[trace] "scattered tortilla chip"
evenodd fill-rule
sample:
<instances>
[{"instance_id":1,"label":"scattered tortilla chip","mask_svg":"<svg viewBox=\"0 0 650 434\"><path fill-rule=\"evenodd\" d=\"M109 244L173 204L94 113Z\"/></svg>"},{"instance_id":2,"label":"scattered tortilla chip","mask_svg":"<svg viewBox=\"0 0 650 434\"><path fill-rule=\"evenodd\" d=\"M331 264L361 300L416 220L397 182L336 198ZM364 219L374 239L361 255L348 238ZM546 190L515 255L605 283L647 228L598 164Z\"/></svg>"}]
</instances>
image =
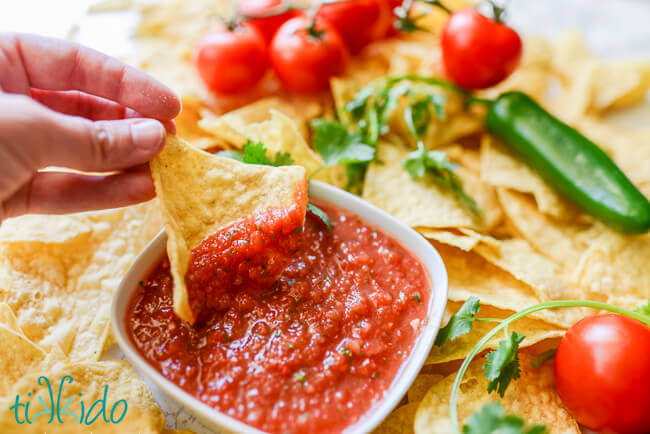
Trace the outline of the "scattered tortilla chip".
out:
<instances>
[{"instance_id":1,"label":"scattered tortilla chip","mask_svg":"<svg viewBox=\"0 0 650 434\"><path fill-rule=\"evenodd\" d=\"M184 279L189 263L191 250L218 229L243 217L253 215L270 208L287 208L295 203L299 194L306 198L307 185L304 168L297 166L275 167L245 164L231 159L217 157L193 147L170 135L162 152L151 161L151 169L157 194L164 210L165 228L169 237L167 249L174 281L174 310L179 317L191 323L196 319L190 307Z\"/></svg>"},{"instance_id":2,"label":"scattered tortilla chip","mask_svg":"<svg viewBox=\"0 0 650 434\"><path fill-rule=\"evenodd\" d=\"M2 343L3 349L0 353L0 396L6 396L13 384L28 372L43 361L47 355L45 351L30 341L23 335L13 330L4 324L0 324L0 338Z\"/></svg>"},{"instance_id":3,"label":"scattered tortilla chip","mask_svg":"<svg viewBox=\"0 0 650 434\"><path fill-rule=\"evenodd\" d=\"M425 364L437 364L464 359L472 348L491 330L499 324L495 322L480 322L474 322L470 333L459 336L455 340L446 342L441 346L434 346L428 356ZM562 336L565 332L562 328L539 319L526 316L516 321L509 326L509 330L513 330L526 336L520 345L521 348L533 345L545 339ZM482 303L477 318L507 318L516 312L499 309ZM442 324L448 323L450 317L460 309L462 302L448 302ZM500 333L488 342L485 348L496 348L504 335Z\"/></svg>"},{"instance_id":4,"label":"scattered tortilla chip","mask_svg":"<svg viewBox=\"0 0 650 434\"><path fill-rule=\"evenodd\" d=\"M146 385L133 368L124 360L78 363L58 363L46 369L34 369L11 386L11 392L0 400L2 407L6 409L0 415L0 431L7 433L18 433L39 434L56 430L56 426L63 426L66 433L103 433L126 432L157 433L162 431L165 420L163 413L158 407ZM55 397L58 395L63 378L69 376L73 382L66 381L61 390L61 408L60 415L63 425L57 421L55 412L53 422L49 423L51 417L48 411L50 400L47 384L42 379L39 385L41 375L48 379ZM13 411L8 410L15 402L17 394L23 403L30 401L29 416L32 424L24 423L24 413L19 415L22 425L18 425ZM113 420L118 420L125 410L124 417L118 424L105 422L102 413L102 406L109 421L113 410ZM82 401L84 406L84 424L77 422L82 412ZM104 407L101 403L105 392L106 396ZM63 412L63 407L69 399L70 403ZM101 402L93 408L91 407L95 401ZM34 419L36 413L46 412ZM47 407L40 403L39 397Z\"/></svg>"},{"instance_id":5,"label":"scattered tortilla chip","mask_svg":"<svg viewBox=\"0 0 650 434\"><path fill-rule=\"evenodd\" d=\"M483 213L481 218L476 218L469 213L455 194L447 189L426 178L417 181L413 180L402 165L409 151L401 147L381 141L378 145L378 160L369 165L366 175L362 197L372 203L388 212L410 226L432 228L465 227L476 229L493 227L501 218L501 211L492 188L484 184L472 173L461 168L457 172L464 182L465 192L476 200ZM385 180L391 180L390 184Z\"/></svg>"},{"instance_id":6,"label":"scattered tortilla chip","mask_svg":"<svg viewBox=\"0 0 650 434\"><path fill-rule=\"evenodd\" d=\"M648 267L650 259L650 235L627 236L611 231L605 231L600 237L593 241L591 245L581 258L574 274L575 281L589 291L610 303L629 308L634 308L650 297L650 275Z\"/></svg>"},{"instance_id":7,"label":"scattered tortilla chip","mask_svg":"<svg viewBox=\"0 0 650 434\"><path fill-rule=\"evenodd\" d=\"M551 300L550 296L540 300L537 292L531 287L504 270L492 264L474 252L465 252L457 248L433 242L434 245L444 260L449 279L448 300L462 302L473 296L479 297L482 305L489 305L503 310L518 311L542 302ZM564 327L569 327L578 319L584 317L587 311L582 309L560 309L556 310L544 310L530 314L529 317L542 319L549 323Z\"/></svg>"},{"instance_id":8,"label":"scattered tortilla chip","mask_svg":"<svg viewBox=\"0 0 650 434\"><path fill-rule=\"evenodd\" d=\"M373 430L373 434L413 434L413 426L419 403L417 402L413 402L399 407L389 414L379 426Z\"/></svg>"},{"instance_id":9,"label":"scattered tortilla chip","mask_svg":"<svg viewBox=\"0 0 650 434\"><path fill-rule=\"evenodd\" d=\"M297 165L303 166L306 170L308 175L312 173L323 166L323 161L319 154L312 150L298 130L296 125L291 119L281 112L273 109L270 110L271 119L257 123L249 124L246 129L246 133L248 138L255 142L262 142L271 154L279 152L289 152Z\"/></svg>"},{"instance_id":10,"label":"scattered tortilla chip","mask_svg":"<svg viewBox=\"0 0 650 434\"><path fill-rule=\"evenodd\" d=\"M82 214L76 215L53 215L49 216L35 215L26 215L5 220L0 227L0 243L17 243L28 242L61 243L72 241L78 237L88 236L91 231L91 226L86 215Z\"/></svg>"},{"instance_id":11,"label":"scattered tortilla chip","mask_svg":"<svg viewBox=\"0 0 650 434\"><path fill-rule=\"evenodd\" d=\"M479 243L483 243L487 245L489 249L499 251L501 242L491 237L466 228L459 228L458 230L419 228L415 229L426 238L432 240L459 248L465 251L470 251L476 247Z\"/></svg>"},{"instance_id":12,"label":"scattered tortilla chip","mask_svg":"<svg viewBox=\"0 0 650 434\"><path fill-rule=\"evenodd\" d=\"M430 388L439 381L445 377L439 374L419 374L415 379L409 389L407 394L409 403L419 403L423 399Z\"/></svg>"},{"instance_id":13,"label":"scattered tortilla chip","mask_svg":"<svg viewBox=\"0 0 650 434\"><path fill-rule=\"evenodd\" d=\"M516 278L529 285L536 293L540 300L557 299L568 299L580 295L570 289L564 280L560 278L561 270L555 263L535 252L526 241L519 239L514 239L501 242L499 251L480 245L473 249L487 260L513 275Z\"/></svg>"},{"instance_id":14,"label":"scattered tortilla chip","mask_svg":"<svg viewBox=\"0 0 650 434\"><path fill-rule=\"evenodd\" d=\"M205 150L219 148L224 149L228 147L227 143L220 139L215 135L199 127L199 122L203 117L202 112L207 110L203 103L195 96L186 96L182 98L182 111L174 120L176 127L176 134L194 146Z\"/></svg>"},{"instance_id":15,"label":"scattered tortilla chip","mask_svg":"<svg viewBox=\"0 0 650 434\"><path fill-rule=\"evenodd\" d=\"M576 222L570 222L560 223L539 212L534 202L526 196L507 189L498 188L497 191L500 202L507 217L524 239L530 243L535 249L561 266L569 270L574 267L595 231L589 223L583 224Z\"/></svg>"},{"instance_id":16,"label":"scattered tortilla chip","mask_svg":"<svg viewBox=\"0 0 650 434\"><path fill-rule=\"evenodd\" d=\"M550 433L581 433L580 428L564 407L554 388L553 364L545 364L538 368L533 368L530 363L532 356L524 351L520 351L521 377L510 384L504 398L500 399L496 393L488 394L487 389L488 382L483 373L484 358L480 358L472 362L462 381L457 404L459 420L463 423L473 413L489 402L499 401L506 411L523 417L528 423L544 423ZM452 386L456 376L455 372L434 385L428 392L418 407L415 419L415 432L419 434L432 433L452 433L449 415L449 402Z\"/></svg>"},{"instance_id":17,"label":"scattered tortilla chip","mask_svg":"<svg viewBox=\"0 0 650 434\"><path fill-rule=\"evenodd\" d=\"M532 169L522 161L516 157L501 144L487 135L483 135L481 147L481 167L480 172L482 180L495 187L504 187L525 193L531 193L534 197L541 212L562 220L571 220L579 211L560 196Z\"/></svg>"},{"instance_id":18,"label":"scattered tortilla chip","mask_svg":"<svg viewBox=\"0 0 650 434\"><path fill-rule=\"evenodd\" d=\"M300 133L305 139L309 137L307 124L308 120L318 115L320 111L320 107L314 104L307 104L301 111L285 99L278 97L268 97L220 116L216 116L208 111L202 111L203 117L198 124L200 128L209 133L224 140L237 148L241 148L246 141L250 138L248 134L248 126L270 120L272 119L271 109L280 112L295 122Z\"/></svg>"},{"instance_id":19,"label":"scattered tortilla chip","mask_svg":"<svg viewBox=\"0 0 650 434\"><path fill-rule=\"evenodd\" d=\"M111 298L120 281L140 251L162 227L160 216L153 206L155 201L126 208L95 213L87 213L82 216L91 229L89 234L59 242L48 242L0 243L0 301L7 303L15 314L19 325L26 337L47 351L63 351L71 361L98 360L109 337L110 329L109 323ZM56 235L44 235L45 239L54 239ZM41 217L47 222L49 217ZM49 230L57 230L56 225Z\"/></svg>"}]
</instances>

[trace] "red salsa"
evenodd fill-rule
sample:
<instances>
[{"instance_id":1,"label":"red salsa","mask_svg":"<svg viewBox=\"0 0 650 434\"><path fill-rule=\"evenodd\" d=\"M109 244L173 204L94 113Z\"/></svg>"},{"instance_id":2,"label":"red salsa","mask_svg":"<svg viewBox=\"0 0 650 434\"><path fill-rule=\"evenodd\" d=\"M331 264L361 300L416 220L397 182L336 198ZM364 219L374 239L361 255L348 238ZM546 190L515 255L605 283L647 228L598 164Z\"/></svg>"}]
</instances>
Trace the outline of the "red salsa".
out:
<instances>
[{"instance_id":1,"label":"red salsa","mask_svg":"<svg viewBox=\"0 0 650 434\"><path fill-rule=\"evenodd\" d=\"M197 264L190 265L188 287L200 281L208 293L204 308L193 326L174 316L172 305L173 284L167 259L163 260L141 284L131 301L126 320L131 339L142 355L164 376L200 400L226 414L264 431L286 433L339 432L358 421L362 415L381 399L412 348L426 317L431 290L429 277L420 262L391 237L373 228L356 216L325 203L316 204L328 214L333 226L332 234L319 220L308 216L302 229L282 238L270 251L262 249L255 253L255 266L229 271L242 279L241 284L224 291L211 289L210 275L192 276ZM192 257L211 264L213 255L222 255L216 244L204 242ZM287 260L280 273L274 273L276 260ZM264 263L269 271L268 279L263 270Z\"/></svg>"}]
</instances>

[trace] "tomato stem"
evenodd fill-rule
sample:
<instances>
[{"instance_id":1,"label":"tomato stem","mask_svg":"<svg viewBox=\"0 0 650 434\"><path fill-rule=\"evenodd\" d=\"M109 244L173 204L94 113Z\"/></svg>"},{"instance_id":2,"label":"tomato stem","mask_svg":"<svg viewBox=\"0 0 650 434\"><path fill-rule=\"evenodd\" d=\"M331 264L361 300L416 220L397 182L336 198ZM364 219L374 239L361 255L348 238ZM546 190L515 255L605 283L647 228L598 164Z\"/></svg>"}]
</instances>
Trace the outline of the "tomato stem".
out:
<instances>
[{"instance_id":1,"label":"tomato stem","mask_svg":"<svg viewBox=\"0 0 650 434\"><path fill-rule=\"evenodd\" d=\"M438 0L420 0L424 3L439 8L448 14L452 14L453 12L452 10L447 7Z\"/></svg>"},{"instance_id":2,"label":"tomato stem","mask_svg":"<svg viewBox=\"0 0 650 434\"><path fill-rule=\"evenodd\" d=\"M623 315L637 320L650 327L650 317L642 314L609 304L595 301L583 300L559 300L557 301L551 301L535 305L518 312L505 319L497 326L490 331L473 347L464 360L456 376L452 389L449 406L449 412L453 432L457 434L461 433L458 419L457 408L457 402L458 394L462 379L471 362L478 353L482 351L487 344L500 330L504 329L511 323L522 317L535 312L547 309L567 307L586 307L609 311Z\"/></svg>"},{"instance_id":3,"label":"tomato stem","mask_svg":"<svg viewBox=\"0 0 650 434\"><path fill-rule=\"evenodd\" d=\"M492 17L494 21L498 23L502 23L503 21L503 16L505 12L505 8L496 4L494 0L488 0L489 5L491 6L492 12Z\"/></svg>"}]
</instances>

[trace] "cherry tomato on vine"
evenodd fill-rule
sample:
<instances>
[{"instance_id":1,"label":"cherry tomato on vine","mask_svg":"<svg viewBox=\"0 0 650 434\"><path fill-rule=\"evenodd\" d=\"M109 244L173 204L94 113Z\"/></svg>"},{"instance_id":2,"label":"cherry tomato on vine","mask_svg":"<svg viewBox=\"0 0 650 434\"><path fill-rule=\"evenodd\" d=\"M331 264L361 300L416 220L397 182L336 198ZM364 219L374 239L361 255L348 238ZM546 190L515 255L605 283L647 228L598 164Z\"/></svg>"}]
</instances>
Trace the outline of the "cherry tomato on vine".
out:
<instances>
[{"instance_id":1,"label":"cherry tomato on vine","mask_svg":"<svg viewBox=\"0 0 650 434\"><path fill-rule=\"evenodd\" d=\"M464 8L453 13L448 20L443 29L441 42L443 62L448 76L457 84L468 89L481 89L495 85L510 75L517 65L521 56L522 44L520 37L514 30L503 24L485 17L473 8Z\"/></svg>"},{"instance_id":2,"label":"cherry tomato on vine","mask_svg":"<svg viewBox=\"0 0 650 434\"><path fill-rule=\"evenodd\" d=\"M282 10L283 0L245 0L240 3L239 9L239 13L245 18L247 23L258 30L262 35L267 43L270 43L274 35L282 24L288 20L301 14L299 11L290 9L280 13L274 14L274 11ZM248 16L262 16L269 13L269 16L261 18L248 18Z\"/></svg>"},{"instance_id":3,"label":"cherry tomato on vine","mask_svg":"<svg viewBox=\"0 0 650 434\"><path fill-rule=\"evenodd\" d=\"M316 18L315 22L307 17L303 16L291 19L282 25L273 39L270 48L270 58L276 73L286 89L295 92L304 93L327 89L329 84L329 79L333 76L342 74L347 66L349 55L343 39L335 29L326 21Z\"/></svg>"},{"instance_id":4,"label":"cherry tomato on vine","mask_svg":"<svg viewBox=\"0 0 650 434\"><path fill-rule=\"evenodd\" d=\"M390 25L387 31L385 36L390 37L397 36L401 33L394 25L396 17L394 12L395 8L399 7L403 4L403 0L384 0L387 2L390 12Z\"/></svg>"},{"instance_id":5,"label":"cherry tomato on vine","mask_svg":"<svg viewBox=\"0 0 650 434\"><path fill-rule=\"evenodd\" d=\"M255 29L244 24L244 25L231 29L224 26L205 34L197 43L194 50L193 59L200 76L208 88L218 93L229 94L242 92L251 88L262 78L269 66L268 55L265 42L260 34Z\"/></svg>"},{"instance_id":6,"label":"cherry tomato on vine","mask_svg":"<svg viewBox=\"0 0 650 434\"><path fill-rule=\"evenodd\" d=\"M570 328L562 339L555 356L555 379L557 392L568 410L576 420L587 427L598 431L631 432L635 433L650 432L650 328L633 319L618 314L604 314L584 318Z\"/></svg>"},{"instance_id":7,"label":"cherry tomato on vine","mask_svg":"<svg viewBox=\"0 0 650 434\"><path fill-rule=\"evenodd\" d=\"M387 0L349 0L325 4L319 8L317 16L330 22L333 27L340 32L351 53L356 53L369 43L385 36L392 24L393 16Z\"/></svg>"}]
</instances>

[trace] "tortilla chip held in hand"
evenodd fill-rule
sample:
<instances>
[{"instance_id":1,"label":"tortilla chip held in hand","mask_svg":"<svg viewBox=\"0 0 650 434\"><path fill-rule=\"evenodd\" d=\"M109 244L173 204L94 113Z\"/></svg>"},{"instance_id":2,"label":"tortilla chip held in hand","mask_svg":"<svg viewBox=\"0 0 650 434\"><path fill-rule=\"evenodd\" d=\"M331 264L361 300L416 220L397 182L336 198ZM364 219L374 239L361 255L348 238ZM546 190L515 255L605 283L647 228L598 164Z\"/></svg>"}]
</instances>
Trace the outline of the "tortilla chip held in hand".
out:
<instances>
[{"instance_id":1,"label":"tortilla chip held in hand","mask_svg":"<svg viewBox=\"0 0 650 434\"><path fill-rule=\"evenodd\" d=\"M298 240L294 234L299 233L304 221L307 201L307 185L305 169L299 166L276 167L247 164L230 159L218 157L198 149L173 136L169 136L165 148L150 164L157 194L162 206L168 238L167 251L174 283L174 311L183 320L194 323L202 310L218 308L221 294L251 283L271 285L283 271Z\"/></svg>"}]
</instances>

